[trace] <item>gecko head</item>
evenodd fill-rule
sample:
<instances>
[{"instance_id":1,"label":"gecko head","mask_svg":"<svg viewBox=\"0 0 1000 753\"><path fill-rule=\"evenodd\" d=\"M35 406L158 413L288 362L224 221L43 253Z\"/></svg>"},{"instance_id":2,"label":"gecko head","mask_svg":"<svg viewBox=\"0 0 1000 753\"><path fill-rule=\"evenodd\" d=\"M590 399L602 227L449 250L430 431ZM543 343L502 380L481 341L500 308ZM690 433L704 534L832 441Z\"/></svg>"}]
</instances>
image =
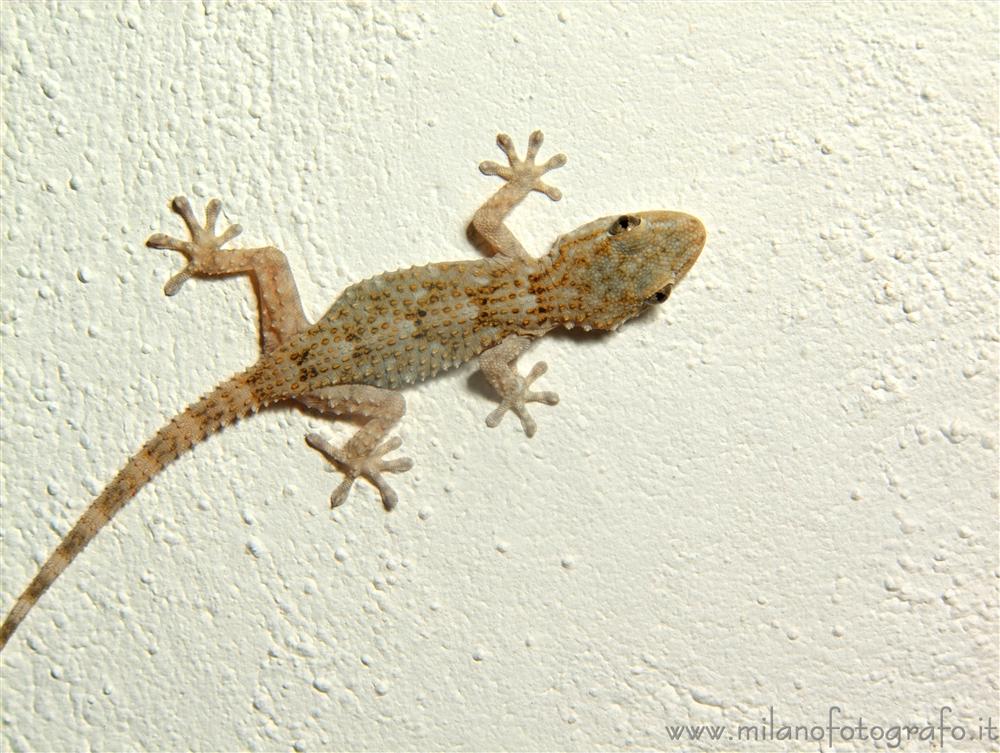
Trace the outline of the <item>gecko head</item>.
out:
<instances>
[{"instance_id":1,"label":"gecko head","mask_svg":"<svg viewBox=\"0 0 1000 753\"><path fill-rule=\"evenodd\" d=\"M607 217L591 222L558 239L550 253L550 277L557 287L565 287L578 303L566 323L599 329L615 329L650 306L665 302L699 257L706 240L706 229L697 218L683 213L667 211L648 211Z\"/></svg>"}]
</instances>

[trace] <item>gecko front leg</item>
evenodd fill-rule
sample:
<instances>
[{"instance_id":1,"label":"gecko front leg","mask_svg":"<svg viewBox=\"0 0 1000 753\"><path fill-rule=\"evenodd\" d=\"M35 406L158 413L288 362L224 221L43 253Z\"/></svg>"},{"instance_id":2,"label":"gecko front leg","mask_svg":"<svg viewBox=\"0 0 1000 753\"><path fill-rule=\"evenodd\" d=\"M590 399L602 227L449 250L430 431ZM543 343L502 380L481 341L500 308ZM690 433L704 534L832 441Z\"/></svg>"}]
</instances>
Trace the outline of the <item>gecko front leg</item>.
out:
<instances>
[{"instance_id":1,"label":"gecko front leg","mask_svg":"<svg viewBox=\"0 0 1000 753\"><path fill-rule=\"evenodd\" d=\"M527 336L511 336L495 347L488 350L479 357L479 365L487 379L501 397L501 404L486 419L487 426L493 428L497 427L508 410L518 416L525 434L529 437L533 436L537 427L535 422L527 410L526 402L538 402L550 405L558 404L559 399L557 394L549 391L537 392L529 390L530 385L547 370L547 363L537 362L526 377L519 374L516 368L516 359L527 349L531 341Z\"/></svg>"},{"instance_id":2,"label":"gecko front leg","mask_svg":"<svg viewBox=\"0 0 1000 753\"><path fill-rule=\"evenodd\" d=\"M414 463L408 458L384 459L384 455L401 447L402 440L398 437L386 440L386 435L405 413L405 401L401 394L390 390L362 385L342 385L322 389L297 399L309 408L333 415L354 415L366 419L362 427L342 448L335 448L318 433L310 433L305 441L342 471L346 477L331 495L331 507L337 507L345 502L355 480L360 476L376 486L386 511L393 509L397 503L397 495L381 474L388 472L397 473L409 470Z\"/></svg>"},{"instance_id":3,"label":"gecko front leg","mask_svg":"<svg viewBox=\"0 0 1000 753\"><path fill-rule=\"evenodd\" d=\"M492 253L507 257L532 260L520 243L503 222L506 217L531 191L537 191L557 202L561 197L561 191L541 181L542 175L565 164L566 156L558 153L542 165L535 165L535 158L543 142L542 131L536 131L531 134L525 160L519 158L510 136L504 133L498 134L497 142L507 157L509 166L503 166L491 161L483 161L478 168L485 175L497 175L507 182L478 209L473 218L471 224L476 233L484 240Z\"/></svg>"},{"instance_id":4,"label":"gecko front leg","mask_svg":"<svg viewBox=\"0 0 1000 753\"><path fill-rule=\"evenodd\" d=\"M497 142L507 157L508 167L489 161L480 163L480 171L485 175L497 175L506 183L477 210L470 224L494 254L535 264L536 260L528 254L504 222L507 215L532 191L537 191L558 202L562 192L540 180L542 176L566 163L566 156L560 153L538 166L534 161L544 140L542 131L534 131L530 136L525 159L519 158L510 136L498 133ZM525 406L529 401L553 405L559 401L555 392L534 392L527 388L548 369L544 362L537 362L525 378L516 369L516 360L530 344L530 337L511 336L479 357L480 368L501 399L501 405L486 418L487 426L497 427L508 410L517 415L527 436L532 437L538 427Z\"/></svg>"},{"instance_id":5,"label":"gecko front leg","mask_svg":"<svg viewBox=\"0 0 1000 753\"><path fill-rule=\"evenodd\" d=\"M166 283L164 291L169 297L175 295L189 278L199 276L218 276L245 273L252 278L259 302L262 351L268 352L310 326L302 309L298 291L286 258L280 250L273 246L241 249L221 249L224 245L242 232L240 225L232 225L219 235L215 235L215 224L221 210L221 204L216 198L208 202L204 227L199 224L186 197L178 196L171 203L172 210L181 217L189 232L190 240L185 242L158 232L146 240L147 247L179 251L188 258L188 265Z\"/></svg>"}]
</instances>

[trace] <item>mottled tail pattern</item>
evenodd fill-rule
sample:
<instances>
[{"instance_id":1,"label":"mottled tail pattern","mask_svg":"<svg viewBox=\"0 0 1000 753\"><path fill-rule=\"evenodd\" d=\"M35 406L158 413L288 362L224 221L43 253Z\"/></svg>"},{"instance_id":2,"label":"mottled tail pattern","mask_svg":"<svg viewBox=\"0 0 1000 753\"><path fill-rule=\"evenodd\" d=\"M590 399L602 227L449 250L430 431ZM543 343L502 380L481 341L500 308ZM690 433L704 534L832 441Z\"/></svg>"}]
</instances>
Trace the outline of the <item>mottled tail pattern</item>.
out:
<instances>
[{"instance_id":1,"label":"mottled tail pattern","mask_svg":"<svg viewBox=\"0 0 1000 753\"><path fill-rule=\"evenodd\" d=\"M258 367L253 367L223 383L174 418L139 450L88 508L54 551L22 594L0 627L0 651L4 647L18 626L41 596L96 535L145 484L168 464L201 440L259 407L262 401L248 384L248 379Z\"/></svg>"}]
</instances>

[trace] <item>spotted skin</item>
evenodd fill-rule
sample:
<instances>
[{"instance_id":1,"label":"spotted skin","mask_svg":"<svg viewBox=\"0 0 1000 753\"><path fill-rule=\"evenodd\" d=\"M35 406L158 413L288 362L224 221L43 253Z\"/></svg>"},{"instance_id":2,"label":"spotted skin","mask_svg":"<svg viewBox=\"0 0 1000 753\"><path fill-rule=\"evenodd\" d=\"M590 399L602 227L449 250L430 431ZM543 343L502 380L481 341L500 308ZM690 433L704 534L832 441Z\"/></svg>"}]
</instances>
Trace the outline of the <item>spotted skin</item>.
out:
<instances>
[{"instance_id":1,"label":"spotted skin","mask_svg":"<svg viewBox=\"0 0 1000 753\"><path fill-rule=\"evenodd\" d=\"M540 179L567 161L562 154L536 165L543 134L532 133L525 157L520 159L509 136L500 133L497 140L509 163L482 162L481 173L500 177L505 182L472 217L471 234L491 255L477 260L439 263L384 273L348 287L317 322L310 324L303 313L297 288L284 254L275 247L222 249L242 231L236 224L216 235L215 226L222 207L218 199L208 202L204 224L199 224L186 197L176 197L171 206L187 226L188 241L157 233L146 240L149 247L182 252L189 264L165 285L165 294L174 296L189 278L247 273L255 284L260 312L261 356L253 366L229 379L174 418L139 450L78 520L16 602L0 628L1 650L38 599L111 518L161 469L205 437L266 405L289 400L333 417L352 415L364 422L356 434L339 449L315 432L305 439L345 476L330 498L334 507L346 501L355 480L361 477L375 486L387 511L397 504L397 496L383 474L404 472L412 466L410 458L385 458L400 447L401 439L387 436L406 411L399 389L475 359L500 398L500 405L486 419L495 428L508 412L515 413L528 437L537 429L526 403L557 404L556 393L528 389L548 368L539 362L523 377L515 364L533 340L557 327L614 330L650 306L664 301L697 260L706 239L702 222L679 212L654 211L601 218L557 239L548 254L540 258L528 255L503 220L533 190L558 201L561 192Z\"/></svg>"}]
</instances>

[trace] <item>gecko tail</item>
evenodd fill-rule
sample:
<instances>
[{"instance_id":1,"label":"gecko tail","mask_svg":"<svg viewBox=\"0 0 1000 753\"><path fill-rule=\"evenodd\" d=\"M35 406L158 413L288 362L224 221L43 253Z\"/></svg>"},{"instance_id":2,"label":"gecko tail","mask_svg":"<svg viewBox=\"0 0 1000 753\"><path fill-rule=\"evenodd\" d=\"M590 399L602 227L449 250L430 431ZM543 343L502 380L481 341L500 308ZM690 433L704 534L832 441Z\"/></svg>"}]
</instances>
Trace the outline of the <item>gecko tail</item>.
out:
<instances>
[{"instance_id":1,"label":"gecko tail","mask_svg":"<svg viewBox=\"0 0 1000 753\"><path fill-rule=\"evenodd\" d=\"M260 407L264 402L254 388L262 365L258 364L223 383L181 412L151 438L127 463L87 509L53 552L18 599L0 627L0 651L4 647L19 625L44 593L94 537L137 492L163 468L201 440Z\"/></svg>"}]
</instances>

